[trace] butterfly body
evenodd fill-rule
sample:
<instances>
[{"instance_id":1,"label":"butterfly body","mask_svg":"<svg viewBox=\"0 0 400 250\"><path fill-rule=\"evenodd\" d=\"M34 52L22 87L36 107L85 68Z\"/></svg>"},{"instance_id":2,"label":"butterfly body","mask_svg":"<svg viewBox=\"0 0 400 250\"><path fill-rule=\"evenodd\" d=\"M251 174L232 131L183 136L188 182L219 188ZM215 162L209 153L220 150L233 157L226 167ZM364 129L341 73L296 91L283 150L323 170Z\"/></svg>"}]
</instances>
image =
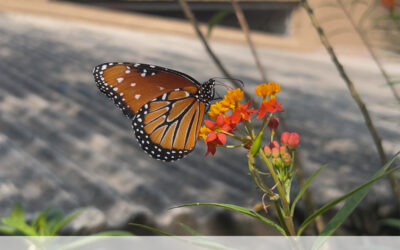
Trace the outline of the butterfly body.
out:
<instances>
[{"instance_id":1,"label":"butterfly body","mask_svg":"<svg viewBox=\"0 0 400 250\"><path fill-rule=\"evenodd\" d=\"M175 161L185 156L194 149L198 135L205 113L214 97L214 79L201 84L191 77L181 72L166 68L152 65L137 63L106 63L96 66L93 72L97 87L112 100L132 122L132 126L136 137L142 149L155 159L166 161Z\"/></svg>"}]
</instances>

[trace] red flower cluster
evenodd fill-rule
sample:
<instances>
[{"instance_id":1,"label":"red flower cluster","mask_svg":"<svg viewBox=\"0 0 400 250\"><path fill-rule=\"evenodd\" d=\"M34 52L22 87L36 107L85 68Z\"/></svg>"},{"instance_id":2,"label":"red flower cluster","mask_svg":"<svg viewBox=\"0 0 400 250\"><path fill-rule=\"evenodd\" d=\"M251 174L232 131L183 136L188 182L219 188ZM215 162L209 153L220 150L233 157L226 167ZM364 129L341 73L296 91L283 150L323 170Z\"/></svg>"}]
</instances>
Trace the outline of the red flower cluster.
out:
<instances>
[{"instance_id":1,"label":"red flower cluster","mask_svg":"<svg viewBox=\"0 0 400 250\"><path fill-rule=\"evenodd\" d=\"M205 120L205 124L207 128L208 128L212 131L208 133L206 140L207 148L206 156L210 153L214 155L216 151L216 146L219 145L224 145L226 142L226 134L224 133L232 133L235 127L237 125L230 122L231 119L226 119L223 114L219 114L218 118L217 118L216 122L211 121L209 120Z\"/></svg>"},{"instance_id":2,"label":"red flower cluster","mask_svg":"<svg viewBox=\"0 0 400 250\"><path fill-rule=\"evenodd\" d=\"M252 108L251 109L247 108L251 105L252 100L249 100L246 104L242 104L236 109L235 109L230 117L232 123L233 123L236 125L244 120L249 120L251 119L250 115L257 112L257 111Z\"/></svg>"},{"instance_id":3,"label":"red flower cluster","mask_svg":"<svg viewBox=\"0 0 400 250\"><path fill-rule=\"evenodd\" d=\"M214 155L216 151L216 147L219 145L224 145L226 142L226 133L233 133L238 123L242 122L244 120L251 120L250 114L258 112L253 109L248 109L251 103L251 99L248 103L239 105L233 112L229 117L225 115L220 113L217 118L216 122L211 121L209 120L205 120L205 126L212 132L209 132L205 140L207 145L207 149L206 156L210 153Z\"/></svg>"},{"instance_id":4,"label":"red flower cluster","mask_svg":"<svg viewBox=\"0 0 400 250\"><path fill-rule=\"evenodd\" d=\"M277 102L276 99L270 99L272 100L264 101L263 101L259 109L257 119L259 119L263 118L266 114L267 112L272 113L278 112L282 112L285 111L281 108L282 104Z\"/></svg>"}]
</instances>

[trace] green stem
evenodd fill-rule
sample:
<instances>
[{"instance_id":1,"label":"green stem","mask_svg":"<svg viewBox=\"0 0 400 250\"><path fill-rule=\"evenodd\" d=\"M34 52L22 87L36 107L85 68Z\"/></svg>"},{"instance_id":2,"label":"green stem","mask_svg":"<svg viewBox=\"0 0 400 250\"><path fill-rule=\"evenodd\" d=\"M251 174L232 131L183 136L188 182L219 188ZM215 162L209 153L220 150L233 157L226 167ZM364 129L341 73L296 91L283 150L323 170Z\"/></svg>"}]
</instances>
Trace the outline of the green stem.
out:
<instances>
[{"instance_id":1,"label":"green stem","mask_svg":"<svg viewBox=\"0 0 400 250\"><path fill-rule=\"evenodd\" d=\"M281 182L279 180L271 163L267 158L262 150L259 150L259 153L264 161L268 167L271 174L274 180L277 185L277 187L280 197L284 212L285 213L283 217L284 219L284 223L288 229L289 231L289 235L293 236L297 235L296 234L293 222L293 218L290 213L290 205L286 199L286 194Z\"/></svg>"},{"instance_id":2,"label":"green stem","mask_svg":"<svg viewBox=\"0 0 400 250\"><path fill-rule=\"evenodd\" d=\"M250 136L252 140L256 140L254 139L256 138L254 134L254 130L253 130L249 127L249 123L245 120L243 120L243 123L246 129L246 132L247 130L249 136Z\"/></svg>"},{"instance_id":3,"label":"green stem","mask_svg":"<svg viewBox=\"0 0 400 250\"><path fill-rule=\"evenodd\" d=\"M248 164L250 175L257 187L269 196L270 198L275 196L275 195L271 189L263 182L261 177L257 171L259 170L255 167L254 163L255 161L253 155L249 154L248 155ZM289 235L294 235L296 234L291 234L291 230L288 229L286 220L282 213L281 209L277 200L272 200L273 204L278 216L278 218L282 227L284 228L285 232Z\"/></svg>"},{"instance_id":4,"label":"green stem","mask_svg":"<svg viewBox=\"0 0 400 250\"><path fill-rule=\"evenodd\" d=\"M243 138L234 134L228 132L223 130L222 130L218 132L223 133L236 139L242 142L246 142L248 140L245 138Z\"/></svg>"},{"instance_id":5,"label":"green stem","mask_svg":"<svg viewBox=\"0 0 400 250\"><path fill-rule=\"evenodd\" d=\"M288 235L290 235L291 234L289 229L288 228L286 224L286 220L285 220L281 210L281 206L280 208L278 201L273 201L273 203L275 210L276 211L278 215L278 219L279 219L281 225ZM294 233L293 235L295 235Z\"/></svg>"},{"instance_id":6,"label":"green stem","mask_svg":"<svg viewBox=\"0 0 400 250\"><path fill-rule=\"evenodd\" d=\"M285 190L282 185L276 173L272 164L266 156L263 151L264 150L259 150L259 153L262 159L266 164L273 178L275 183L277 184L277 188L279 193L282 205L286 216L290 216L290 207L288 202L286 199L286 194Z\"/></svg>"},{"instance_id":7,"label":"green stem","mask_svg":"<svg viewBox=\"0 0 400 250\"><path fill-rule=\"evenodd\" d=\"M221 147L232 149L235 148L242 147L246 144L239 144L237 145L222 145Z\"/></svg>"}]
</instances>

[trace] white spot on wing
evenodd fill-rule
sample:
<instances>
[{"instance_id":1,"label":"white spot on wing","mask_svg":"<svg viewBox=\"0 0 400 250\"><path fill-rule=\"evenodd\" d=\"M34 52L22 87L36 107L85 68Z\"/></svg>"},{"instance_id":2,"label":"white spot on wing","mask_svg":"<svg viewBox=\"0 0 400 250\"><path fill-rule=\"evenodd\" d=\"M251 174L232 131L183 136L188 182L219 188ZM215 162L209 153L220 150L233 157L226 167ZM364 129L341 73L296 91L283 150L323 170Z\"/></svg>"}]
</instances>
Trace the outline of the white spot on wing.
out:
<instances>
[{"instance_id":1,"label":"white spot on wing","mask_svg":"<svg viewBox=\"0 0 400 250\"><path fill-rule=\"evenodd\" d=\"M107 65L103 65L101 69L101 70L105 70L107 67Z\"/></svg>"},{"instance_id":2,"label":"white spot on wing","mask_svg":"<svg viewBox=\"0 0 400 250\"><path fill-rule=\"evenodd\" d=\"M160 90L164 90L165 88L164 87L160 87Z\"/></svg>"},{"instance_id":3,"label":"white spot on wing","mask_svg":"<svg viewBox=\"0 0 400 250\"><path fill-rule=\"evenodd\" d=\"M135 99L139 100L137 99L139 99L141 95L140 94L136 94L135 97Z\"/></svg>"},{"instance_id":4,"label":"white spot on wing","mask_svg":"<svg viewBox=\"0 0 400 250\"><path fill-rule=\"evenodd\" d=\"M129 69L124 72L127 74L131 73L131 72Z\"/></svg>"},{"instance_id":5,"label":"white spot on wing","mask_svg":"<svg viewBox=\"0 0 400 250\"><path fill-rule=\"evenodd\" d=\"M118 79L117 77L117 82L120 83L125 79L123 77L119 77Z\"/></svg>"},{"instance_id":6,"label":"white spot on wing","mask_svg":"<svg viewBox=\"0 0 400 250\"><path fill-rule=\"evenodd\" d=\"M137 83L131 83L130 86L134 87L136 84Z\"/></svg>"}]
</instances>

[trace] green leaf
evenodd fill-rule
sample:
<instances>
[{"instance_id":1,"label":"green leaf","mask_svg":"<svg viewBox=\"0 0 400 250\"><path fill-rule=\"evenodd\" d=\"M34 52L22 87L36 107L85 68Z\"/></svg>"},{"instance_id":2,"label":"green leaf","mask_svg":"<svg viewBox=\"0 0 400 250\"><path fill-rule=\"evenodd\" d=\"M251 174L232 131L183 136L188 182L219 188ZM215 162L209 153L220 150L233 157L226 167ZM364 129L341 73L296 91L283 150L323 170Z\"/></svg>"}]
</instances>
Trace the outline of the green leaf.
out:
<instances>
[{"instance_id":1,"label":"green leaf","mask_svg":"<svg viewBox=\"0 0 400 250\"><path fill-rule=\"evenodd\" d=\"M9 216L15 220L25 221L25 213L23 208L21 204L20 203L16 203L12 210Z\"/></svg>"},{"instance_id":2,"label":"green leaf","mask_svg":"<svg viewBox=\"0 0 400 250\"><path fill-rule=\"evenodd\" d=\"M146 225L134 223L129 223L129 225L137 226L150 231L156 234L166 236L175 236L172 234L170 234L157 229Z\"/></svg>"},{"instance_id":3,"label":"green leaf","mask_svg":"<svg viewBox=\"0 0 400 250\"><path fill-rule=\"evenodd\" d=\"M47 224L46 231L48 236L53 236L57 234L57 230L56 232L55 229L58 223L63 220L65 215L63 211L59 210L50 210L46 215Z\"/></svg>"},{"instance_id":4,"label":"green leaf","mask_svg":"<svg viewBox=\"0 0 400 250\"><path fill-rule=\"evenodd\" d=\"M202 235L195 230L183 223L179 223L179 224L184 230L188 232L193 236L200 236Z\"/></svg>"},{"instance_id":5,"label":"green leaf","mask_svg":"<svg viewBox=\"0 0 400 250\"><path fill-rule=\"evenodd\" d=\"M10 217L6 218L3 218L2 221L4 224L8 226L16 229L26 236L38 236L38 233L30 226L24 221L19 220L21 219L17 219Z\"/></svg>"},{"instance_id":6,"label":"green leaf","mask_svg":"<svg viewBox=\"0 0 400 250\"><path fill-rule=\"evenodd\" d=\"M217 12L214 16L210 17L212 18L208 21L208 26L207 37L210 37L211 35L211 33L214 27L222 21L228 14L232 13L232 11L226 10L222 11Z\"/></svg>"},{"instance_id":7,"label":"green leaf","mask_svg":"<svg viewBox=\"0 0 400 250\"><path fill-rule=\"evenodd\" d=\"M316 217L325 212L337 204L353 195L358 192L366 188L378 180L386 176L391 173L400 169L400 166L397 166L397 167L390 170L376 177L371 179L367 182L359 186L348 193L340 197L325 205L308 217L300 226L298 230L298 236L299 234L300 236L303 231Z\"/></svg>"},{"instance_id":8,"label":"green leaf","mask_svg":"<svg viewBox=\"0 0 400 250\"><path fill-rule=\"evenodd\" d=\"M296 197L292 204L291 211L291 216L293 216L297 202L299 201L304 194L306 190L314 178L324 169L329 165L324 165L321 167L310 176L306 181L302 187L300 191Z\"/></svg>"},{"instance_id":9,"label":"green leaf","mask_svg":"<svg viewBox=\"0 0 400 250\"><path fill-rule=\"evenodd\" d=\"M257 136L257 137L254 142L251 148L250 147L250 151L251 155L256 156L259 151L261 147L261 144L263 132L261 131Z\"/></svg>"},{"instance_id":10,"label":"green leaf","mask_svg":"<svg viewBox=\"0 0 400 250\"><path fill-rule=\"evenodd\" d=\"M43 218L46 220L48 210L46 209L45 209L41 211L39 215L37 215L33 221L32 220L31 226L35 228L39 228L40 226L41 220L43 220Z\"/></svg>"},{"instance_id":11,"label":"green leaf","mask_svg":"<svg viewBox=\"0 0 400 250\"><path fill-rule=\"evenodd\" d=\"M47 210L46 212L42 213L38 216L37 225L36 231L37 231L40 236L51 236L48 231L47 228L47 220L46 216L47 214Z\"/></svg>"},{"instance_id":12,"label":"green leaf","mask_svg":"<svg viewBox=\"0 0 400 250\"><path fill-rule=\"evenodd\" d=\"M13 227L8 226L4 225L0 225L0 233L7 235L13 236L17 236L18 234L17 230Z\"/></svg>"},{"instance_id":13,"label":"green leaf","mask_svg":"<svg viewBox=\"0 0 400 250\"><path fill-rule=\"evenodd\" d=\"M393 227L399 229L400 229L400 219L389 218L387 219L381 220L381 224Z\"/></svg>"},{"instance_id":14,"label":"green leaf","mask_svg":"<svg viewBox=\"0 0 400 250\"><path fill-rule=\"evenodd\" d=\"M389 84L391 85L400 84L400 80L396 81L391 81Z\"/></svg>"},{"instance_id":15,"label":"green leaf","mask_svg":"<svg viewBox=\"0 0 400 250\"><path fill-rule=\"evenodd\" d=\"M189 244L190 246L195 245L200 246L204 248L210 249L221 250L234 250L230 248L228 248L220 244L203 240L187 240L187 238L181 237L171 234L162 231L152 227L140 224L132 223L129 224L132 225L140 227L150 231L157 234L165 236L169 236L175 238L175 239ZM181 226L184 225L181 222Z\"/></svg>"},{"instance_id":16,"label":"green leaf","mask_svg":"<svg viewBox=\"0 0 400 250\"><path fill-rule=\"evenodd\" d=\"M57 221L56 223L52 224L51 229L49 229L50 236L51 235L56 235L61 228L62 228L76 218L82 214L84 210L82 209L79 210L69 215L65 218Z\"/></svg>"},{"instance_id":17,"label":"green leaf","mask_svg":"<svg viewBox=\"0 0 400 250\"><path fill-rule=\"evenodd\" d=\"M286 233L283 229L283 228L271 220L268 219L255 212L245 208L238 206L230 204L210 203L189 203L191 204L186 204L170 208L171 209L184 207L199 206L212 206L219 207L234 211L250 216L259 220L273 227L279 231L282 235L286 235Z\"/></svg>"},{"instance_id":18,"label":"green leaf","mask_svg":"<svg viewBox=\"0 0 400 250\"><path fill-rule=\"evenodd\" d=\"M353 195L348 199L344 205L329 222L319 236L329 236L333 234L344 222L347 218L364 198L373 186L371 184ZM394 157L375 173L372 178L375 178L384 174L387 170L392 164L398 155L398 152Z\"/></svg>"},{"instance_id":19,"label":"green leaf","mask_svg":"<svg viewBox=\"0 0 400 250\"><path fill-rule=\"evenodd\" d=\"M90 235L93 236L133 236L135 235L127 231L119 230L112 230L108 231L105 231Z\"/></svg>"}]
</instances>

